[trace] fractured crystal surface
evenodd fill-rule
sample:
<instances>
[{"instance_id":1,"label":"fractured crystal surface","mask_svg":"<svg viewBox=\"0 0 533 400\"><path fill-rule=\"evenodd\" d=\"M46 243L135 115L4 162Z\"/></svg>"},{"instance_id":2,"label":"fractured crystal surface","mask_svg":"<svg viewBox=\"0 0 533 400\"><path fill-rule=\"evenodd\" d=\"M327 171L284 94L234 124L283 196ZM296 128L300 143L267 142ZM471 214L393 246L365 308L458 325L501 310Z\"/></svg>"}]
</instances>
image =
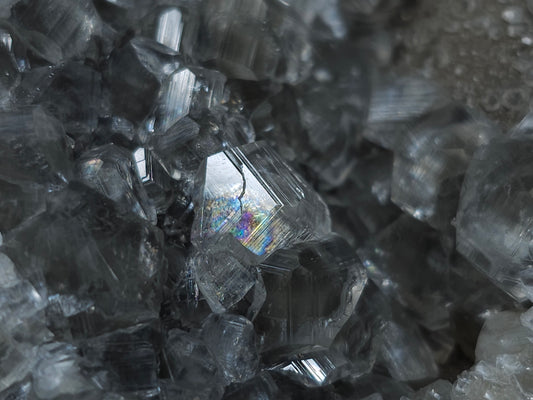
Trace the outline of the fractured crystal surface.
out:
<instances>
[{"instance_id":1,"label":"fractured crystal surface","mask_svg":"<svg viewBox=\"0 0 533 400\"><path fill-rule=\"evenodd\" d=\"M297 240L312 238L328 232L330 228L329 214L325 205L319 196L271 149L265 143L253 143L218 153L207 158L200 168L197 181L197 212L193 228L193 240L200 247L212 242L227 239L233 247L237 243L237 249L246 249L251 253L263 258L277 248L289 245Z\"/></svg>"}]
</instances>

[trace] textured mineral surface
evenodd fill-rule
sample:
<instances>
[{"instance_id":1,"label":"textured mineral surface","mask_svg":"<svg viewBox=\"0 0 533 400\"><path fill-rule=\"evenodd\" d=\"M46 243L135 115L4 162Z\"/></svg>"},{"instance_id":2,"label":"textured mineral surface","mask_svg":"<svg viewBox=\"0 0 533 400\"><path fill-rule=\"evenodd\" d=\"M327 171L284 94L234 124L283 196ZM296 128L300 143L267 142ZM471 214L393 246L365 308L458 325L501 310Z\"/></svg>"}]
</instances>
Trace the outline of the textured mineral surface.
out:
<instances>
[{"instance_id":1,"label":"textured mineral surface","mask_svg":"<svg viewBox=\"0 0 533 400\"><path fill-rule=\"evenodd\" d=\"M533 0L83 0L0 0L0 400L532 400L533 396L533 115Z\"/></svg>"}]
</instances>

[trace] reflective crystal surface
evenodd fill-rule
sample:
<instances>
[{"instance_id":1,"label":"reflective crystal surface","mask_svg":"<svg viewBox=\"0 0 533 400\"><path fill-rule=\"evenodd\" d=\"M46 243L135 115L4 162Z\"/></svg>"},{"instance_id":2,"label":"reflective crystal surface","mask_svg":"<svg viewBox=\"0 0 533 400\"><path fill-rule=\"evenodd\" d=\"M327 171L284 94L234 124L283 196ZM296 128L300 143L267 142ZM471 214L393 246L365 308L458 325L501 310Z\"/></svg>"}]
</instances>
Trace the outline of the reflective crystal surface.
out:
<instances>
[{"instance_id":1,"label":"reflective crystal surface","mask_svg":"<svg viewBox=\"0 0 533 400\"><path fill-rule=\"evenodd\" d=\"M497 128L481 116L473 114L461 106L452 105L432 112L412 127L401 141L399 150L395 149L391 193L391 200L407 213L439 229L446 229L456 213L462 179L474 152L479 147L485 145L491 140L499 136Z\"/></svg>"},{"instance_id":2,"label":"reflective crystal surface","mask_svg":"<svg viewBox=\"0 0 533 400\"><path fill-rule=\"evenodd\" d=\"M485 273L498 285L515 299L522 301L531 297L530 229L532 214L531 207L528 171L531 165L529 151L533 146L531 142L523 140L494 141L478 151L468 169L463 188L457 218L457 249Z\"/></svg>"},{"instance_id":3,"label":"reflective crystal surface","mask_svg":"<svg viewBox=\"0 0 533 400\"><path fill-rule=\"evenodd\" d=\"M201 336L214 357L222 372L223 378L227 383L236 382L243 382L251 378L258 372L259 364L259 359L256 346L255 335L252 323L244 317L230 314L211 314L207 319L202 326Z\"/></svg>"},{"instance_id":4,"label":"reflective crystal surface","mask_svg":"<svg viewBox=\"0 0 533 400\"><path fill-rule=\"evenodd\" d=\"M366 274L354 251L341 237L332 236L322 241L308 242L289 249L278 250L259 265L267 293L266 301L255 322L257 332L261 335L264 350L290 344L301 345L312 344L329 345L354 311L360 296L366 283Z\"/></svg>"},{"instance_id":5,"label":"reflective crystal surface","mask_svg":"<svg viewBox=\"0 0 533 400\"><path fill-rule=\"evenodd\" d=\"M88 186L96 190L112 200L117 204L117 208L132 212L149 221L155 224L156 216L155 209L149 200L146 192L134 169L133 161L130 153L125 150L113 145L108 145L100 147L94 148L82 154L78 159L77 169L79 178L82 181Z\"/></svg>"},{"instance_id":6,"label":"reflective crystal surface","mask_svg":"<svg viewBox=\"0 0 533 400\"><path fill-rule=\"evenodd\" d=\"M321 199L288 165L284 163L278 155L264 143L253 143L210 156L201 166L197 178L197 189L196 202L198 209L193 228L193 240L201 247L209 243L226 240L241 253L245 250L255 255L263 258L279 247L289 245L297 240L312 238L329 231L329 214L325 205ZM276 178L283 175L283 179Z\"/></svg>"},{"instance_id":7,"label":"reflective crystal surface","mask_svg":"<svg viewBox=\"0 0 533 400\"><path fill-rule=\"evenodd\" d=\"M311 50L308 31L296 13L282 2L265 0L244 1L240 0L233 0L228 2L208 1L203 5L203 16L198 37L188 45L184 46L186 52L198 58L202 61L214 64L230 77L249 80L258 80L272 78L293 83L299 81L308 73L311 59Z\"/></svg>"},{"instance_id":8,"label":"reflective crystal surface","mask_svg":"<svg viewBox=\"0 0 533 400\"><path fill-rule=\"evenodd\" d=\"M269 370L289 377L301 384L310 387L325 386L350 374L350 363L343 355L334 351L318 346L311 346L302 348L294 349L283 355L284 361L275 364Z\"/></svg>"},{"instance_id":9,"label":"reflective crystal surface","mask_svg":"<svg viewBox=\"0 0 533 400\"><path fill-rule=\"evenodd\" d=\"M81 1L73 2L66 0L33 0L25 4L19 1L14 13L14 21L24 29L23 34L34 52L39 56L54 64L73 57L80 57L87 48L92 36L100 33L100 21L93 6L91 1Z\"/></svg>"},{"instance_id":10,"label":"reflective crystal surface","mask_svg":"<svg viewBox=\"0 0 533 400\"><path fill-rule=\"evenodd\" d=\"M533 275L531 271L532 163L533 1L514 0L86 0L0 0L0 400L533 400Z\"/></svg>"}]
</instances>

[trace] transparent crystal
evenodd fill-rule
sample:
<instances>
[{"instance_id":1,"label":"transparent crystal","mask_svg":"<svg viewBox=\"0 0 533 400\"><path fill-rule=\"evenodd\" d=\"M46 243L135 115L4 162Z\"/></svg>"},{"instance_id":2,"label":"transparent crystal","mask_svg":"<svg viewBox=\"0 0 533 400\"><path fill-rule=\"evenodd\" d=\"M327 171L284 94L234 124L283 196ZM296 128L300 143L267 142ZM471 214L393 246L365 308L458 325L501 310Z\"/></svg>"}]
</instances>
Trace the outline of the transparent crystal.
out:
<instances>
[{"instance_id":1,"label":"transparent crystal","mask_svg":"<svg viewBox=\"0 0 533 400\"><path fill-rule=\"evenodd\" d=\"M157 103L154 121L154 129L162 131L166 131L180 119L189 114L198 115L202 110L210 108L220 103L224 100L224 89L226 77L217 71L194 67L180 67L169 76L162 84Z\"/></svg>"},{"instance_id":2,"label":"transparent crystal","mask_svg":"<svg viewBox=\"0 0 533 400\"><path fill-rule=\"evenodd\" d=\"M328 385L350 374L350 363L343 355L332 350L319 346L310 346L308 347L292 349L282 356L284 360L269 367L269 370L288 376L292 379L303 385L310 387L316 387Z\"/></svg>"},{"instance_id":3,"label":"transparent crystal","mask_svg":"<svg viewBox=\"0 0 533 400\"><path fill-rule=\"evenodd\" d=\"M150 202L147 194L134 168L133 159L129 152L116 146L110 144L89 150L80 155L77 161L77 171L80 180L90 187L96 190L112 200L117 204L117 208L126 212L131 212L155 224L156 220L156 213L154 207Z\"/></svg>"},{"instance_id":4,"label":"transparent crystal","mask_svg":"<svg viewBox=\"0 0 533 400\"><path fill-rule=\"evenodd\" d=\"M72 57L79 57L86 50L93 35L99 34L101 23L91 1L84 0L73 2L66 0L33 0L28 3L15 8L15 21L26 30L24 34L32 49L38 55L55 64Z\"/></svg>"},{"instance_id":5,"label":"transparent crystal","mask_svg":"<svg viewBox=\"0 0 533 400\"><path fill-rule=\"evenodd\" d=\"M241 300L258 283L258 273L256 268L241 264L229 251L211 252L197 255L189 260L197 283L200 290L205 297L212 310L219 313L225 312ZM258 304L257 308L260 308L262 304Z\"/></svg>"},{"instance_id":6,"label":"transparent crystal","mask_svg":"<svg viewBox=\"0 0 533 400\"><path fill-rule=\"evenodd\" d=\"M448 268L447 259L444 249L439 240L439 233L433 230L426 225L406 215L402 215L359 250L358 254L367 270L369 278L379 287L382 292L410 310L417 320L427 328L434 331L449 326L449 314L446 287L442 284L448 275Z\"/></svg>"},{"instance_id":7,"label":"transparent crystal","mask_svg":"<svg viewBox=\"0 0 533 400\"><path fill-rule=\"evenodd\" d=\"M214 356L223 374L225 382L229 383L234 382L243 382L251 378L258 372L259 364L259 358L256 347L255 336L253 325L249 320L241 316L229 314L211 314L206 320L202 326L201 336L209 349Z\"/></svg>"},{"instance_id":8,"label":"transparent crystal","mask_svg":"<svg viewBox=\"0 0 533 400\"><path fill-rule=\"evenodd\" d=\"M173 329L168 333L168 337L165 344L165 359L168 366L171 378L177 386L192 392L201 390L207 393L220 394L222 390L222 377L220 373L219 368L213 356L204 343L198 338L181 330Z\"/></svg>"},{"instance_id":9,"label":"transparent crystal","mask_svg":"<svg viewBox=\"0 0 533 400\"><path fill-rule=\"evenodd\" d=\"M472 112L461 106L452 105L429 113L408 130L408 134L399 141L399 148L395 148L391 193L391 200L407 213L428 223L438 229L447 229L456 213L462 179L475 150L479 147L485 145L491 140L499 136L499 132L495 126L483 117Z\"/></svg>"},{"instance_id":10,"label":"transparent crystal","mask_svg":"<svg viewBox=\"0 0 533 400\"><path fill-rule=\"evenodd\" d=\"M292 248L278 250L259 265L267 292L265 303L255 322L258 334L262 336L264 350L291 344L317 344L329 346L337 334L353 313L366 282L366 274L353 249L339 236L332 236L319 242L313 241L298 245Z\"/></svg>"},{"instance_id":11,"label":"transparent crystal","mask_svg":"<svg viewBox=\"0 0 533 400\"><path fill-rule=\"evenodd\" d=\"M441 90L432 83L418 77L406 77L390 80L386 80L376 87L371 95L367 125L363 133L367 139L389 150L394 150L400 138L405 135L410 123L421 117L430 111L448 102Z\"/></svg>"},{"instance_id":12,"label":"transparent crystal","mask_svg":"<svg viewBox=\"0 0 533 400\"><path fill-rule=\"evenodd\" d=\"M79 359L76 348L68 344L56 342L44 345L39 349L37 356L39 360L36 365L33 371L33 389L39 399L52 399L62 396L75 396L94 388L88 379L83 376L80 370Z\"/></svg>"},{"instance_id":13,"label":"transparent crystal","mask_svg":"<svg viewBox=\"0 0 533 400\"><path fill-rule=\"evenodd\" d=\"M462 190L457 219L457 249L492 280L510 295L520 301L533 297L531 274L531 240L533 209L531 205L531 188L529 171L533 162L530 153L533 149L533 142L525 140L509 140L505 141L494 141L477 152L468 169Z\"/></svg>"},{"instance_id":14,"label":"transparent crystal","mask_svg":"<svg viewBox=\"0 0 533 400\"><path fill-rule=\"evenodd\" d=\"M281 2L265 0L244 1L240 0L233 0L228 2L208 1L203 6L204 17L198 38L188 43L183 43L183 47L187 54L204 62L215 65L231 78L251 80L274 79L293 83L299 81L308 74L311 56L311 49L308 30L298 16L285 4Z\"/></svg>"},{"instance_id":15,"label":"transparent crystal","mask_svg":"<svg viewBox=\"0 0 533 400\"><path fill-rule=\"evenodd\" d=\"M452 384L448 381L442 380L438 380L427 386L417 391L415 394L407 397L402 397L401 400L451 400L451 396Z\"/></svg>"},{"instance_id":16,"label":"transparent crystal","mask_svg":"<svg viewBox=\"0 0 533 400\"><path fill-rule=\"evenodd\" d=\"M142 122L152 110L154 104L158 97L162 82L166 80L172 72L179 68L181 61L177 58L175 53L167 47L143 38L134 38L121 47L114 50L110 57L106 76L110 80L111 100L114 113L136 123Z\"/></svg>"},{"instance_id":17,"label":"transparent crystal","mask_svg":"<svg viewBox=\"0 0 533 400\"><path fill-rule=\"evenodd\" d=\"M223 240L227 242L245 257L250 253L263 258L279 247L287 246L296 241L313 238L329 231L330 227L329 215L326 206L317 194L271 149L265 143L253 143L210 156L200 167L197 180L196 215L191 236L198 247ZM245 249L250 252L242 254Z\"/></svg>"}]
</instances>

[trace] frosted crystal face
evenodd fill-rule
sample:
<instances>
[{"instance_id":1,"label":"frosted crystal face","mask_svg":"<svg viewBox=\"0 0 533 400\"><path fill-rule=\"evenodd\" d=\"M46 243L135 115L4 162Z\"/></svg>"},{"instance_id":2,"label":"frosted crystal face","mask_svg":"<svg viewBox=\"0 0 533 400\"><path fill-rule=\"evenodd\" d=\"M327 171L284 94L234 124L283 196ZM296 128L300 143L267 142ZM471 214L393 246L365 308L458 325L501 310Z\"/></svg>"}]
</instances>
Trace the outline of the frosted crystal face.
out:
<instances>
[{"instance_id":1,"label":"frosted crystal face","mask_svg":"<svg viewBox=\"0 0 533 400\"><path fill-rule=\"evenodd\" d=\"M526 140L495 141L478 151L470 165L463 185L457 218L457 247L460 252L493 280L500 287L517 300L533 299L533 269L531 260L533 235L532 169L533 163L533 142Z\"/></svg>"},{"instance_id":2,"label":"frosted crystal face","mask_svg":"<svg viewBox=\"0 0 533 400\"><path fill-rule=\"evenodd\" d=\"M262 257L269 254L279 247L288 245L297 240L303 240L324 232L328 232L330 228L329 214L325 205L318 195L298 176L281 159L273 150L263 143L253 143L210 156L201 166L197 179L198 194L196 202L197 212L193 228L193 240L199 245L229 237L231 241L240 243L246 249L257 256Z\"/></svg>"}]
</instances>

